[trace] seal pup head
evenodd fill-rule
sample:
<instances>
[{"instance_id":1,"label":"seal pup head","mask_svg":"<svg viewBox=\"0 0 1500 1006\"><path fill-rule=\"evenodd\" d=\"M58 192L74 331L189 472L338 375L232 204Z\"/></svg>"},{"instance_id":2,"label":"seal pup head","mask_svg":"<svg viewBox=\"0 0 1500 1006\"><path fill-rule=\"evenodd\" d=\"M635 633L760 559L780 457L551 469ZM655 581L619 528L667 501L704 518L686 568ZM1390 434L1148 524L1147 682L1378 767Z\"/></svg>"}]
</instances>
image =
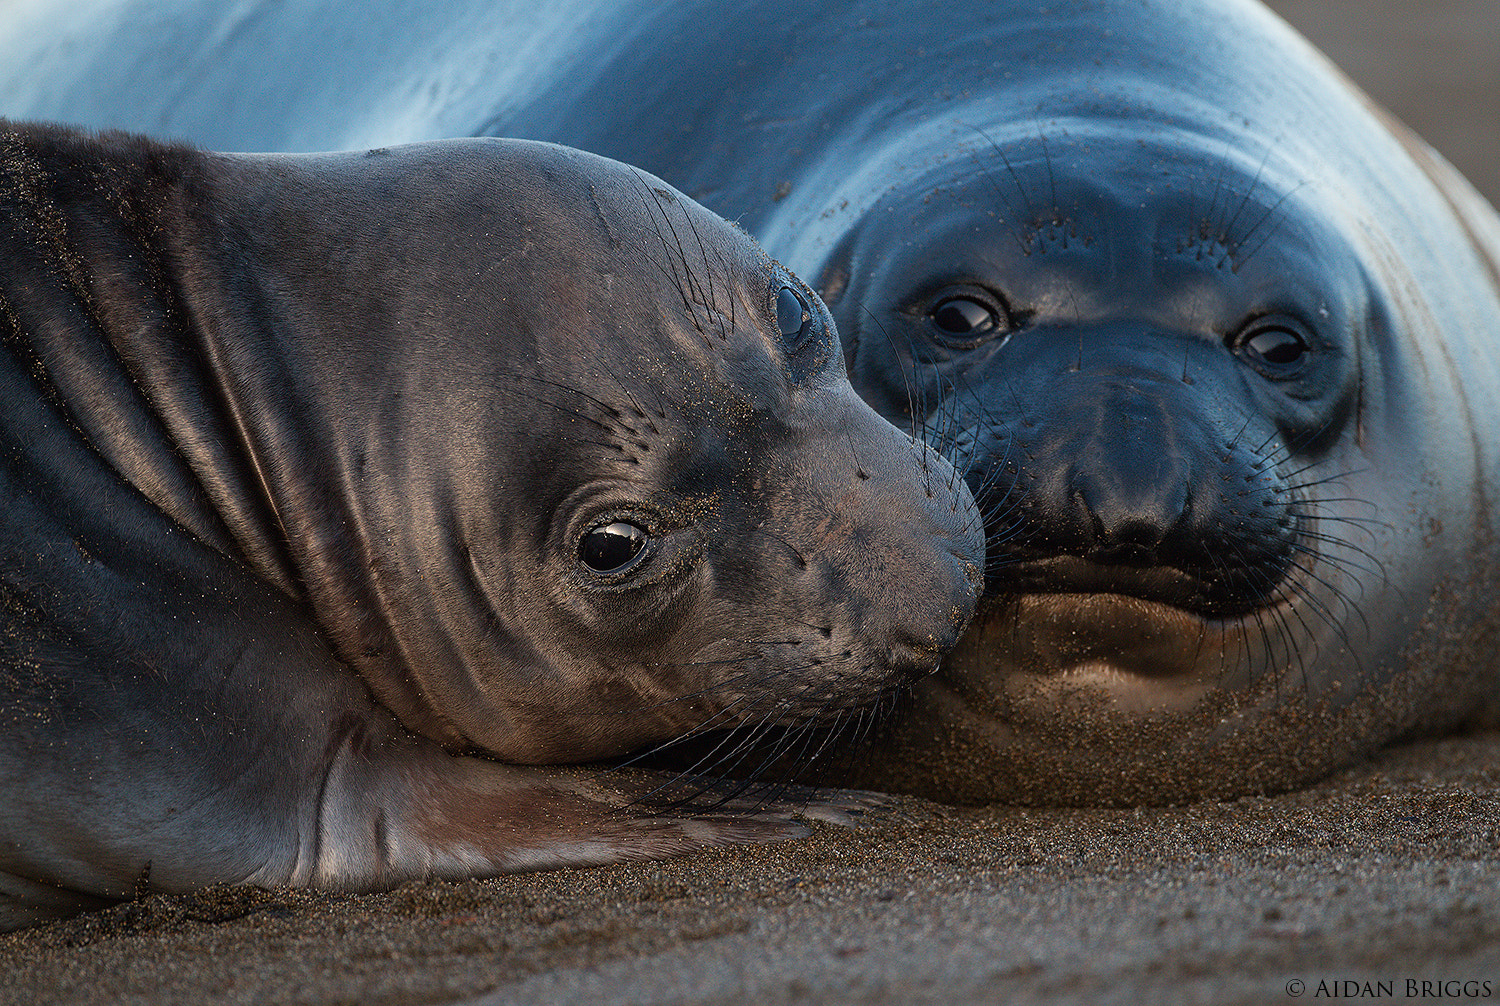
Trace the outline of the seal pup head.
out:
<instances>
[{"instance_id":1,"label":"seal pup head","mask_svg":"<svg viewBox=\"0 0 1500 1006\"><path fill-rule=\"evenodd\" d=\"M932 670L968 620L977 594L984 539L967 490L946 461L875 415L849 388L833 322L818 297L743 234L654 178L612 161L543 143L471 140L313 157L206 155L180 206L180 256L195 256L184 273L215 391L188 407L171 371L143 364L141 381L202 492L192 498L141 478L160 506L310 605L333 646L408 727L448 744L530 764L607 757L703 728L854 715L891 687ZM131 331L122 354L160 363L176 351ZM88 417L106 448L110 418ZM120 448L112 461L128 473L136 456Z\"/></svg>"}]
</instances>

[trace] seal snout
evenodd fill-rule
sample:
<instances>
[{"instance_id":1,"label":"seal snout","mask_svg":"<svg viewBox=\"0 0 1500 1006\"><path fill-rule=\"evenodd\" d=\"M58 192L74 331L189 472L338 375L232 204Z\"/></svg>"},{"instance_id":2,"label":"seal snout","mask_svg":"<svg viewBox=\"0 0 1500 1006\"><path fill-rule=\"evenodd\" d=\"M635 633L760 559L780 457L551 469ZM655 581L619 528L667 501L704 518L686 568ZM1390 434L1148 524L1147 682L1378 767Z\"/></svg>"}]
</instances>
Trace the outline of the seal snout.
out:
<instances>
[{"instance_id":1,"label":"seal snout","mask_svg":"<svg viewBox=\"0 0 1500 1006\"><path fill-rule=\"evenodd\" d=\"M1181 539L1191 535L1191 491L1184 477L1175 472L1166 477L1170 483L1159 487L1120 482L1119 475L1140 469L1129 461L1104 468L1091 466L1074 472L1070 480L1075 511L1072 522L1081 531L1079 538L1084 558L1101 565L1146 568L1162 564L1164 555L1169 556L1182 547Z\"/></svg>"},{"instance_id":2,"label":"seal snout","mask_svg":"<svg viewBox=\"0 0 1500 1006\"><path fill-rule=\"evenodd\" d=\"M1103 365L1096 374L1073 372L1050 380L1004 424L1004 434L969 432L969 441L992 446L968 474L987 516L991 552L987 593L1116 593L1183 608L1205 617L1233 617L1275 602L1293 565L1298 524L1293 495L1272 464L1250 444L1275 442L1274 432L1245 431L1242 417L1220 415L1220 400L1210 390Z\"/></svg>"},{"instance_id":3,"label":"seal snout","mask_svg":"<svg viewBox=\"0 0 1500 1006\"><path fill-rule=\"evenodd\" d=\"M944 654L956 644L976 609L982 588L985 539L980 512L964 480L941 455L882 420L851 392L823 427L827 433L804 444L781 462L788 468L802 468L810 479L822 483L830 504L798 535L817 545L805 550L819 569L819 596L836 599L848 637L849 659L878 688L933 672ZM851 456L849 444L860 445Z\"/></svg>"},{"instance_id":4,"label":"seal snout","mask_svg":"<svg viewBox=\"0 0 1500 1006\"><path fill-rule=\"evenodd\" d=\"M903 524L898 521L898 499L881 499L888 493L876 492L866 496L867 520L901 527L904 539L884 572L872 574L862 588L878 596L862 620L872 640L885 640L892 672L906 679L919 678L935 670L944 654L955 646L974 615L982 589L985 540L979 512L965 483L945 460L926 448L906 448L906 459L891 476L897 489L915 490L920 509ZM902 480L900 470L914 463L916 467Z\"/></svg>"}]
</instances>

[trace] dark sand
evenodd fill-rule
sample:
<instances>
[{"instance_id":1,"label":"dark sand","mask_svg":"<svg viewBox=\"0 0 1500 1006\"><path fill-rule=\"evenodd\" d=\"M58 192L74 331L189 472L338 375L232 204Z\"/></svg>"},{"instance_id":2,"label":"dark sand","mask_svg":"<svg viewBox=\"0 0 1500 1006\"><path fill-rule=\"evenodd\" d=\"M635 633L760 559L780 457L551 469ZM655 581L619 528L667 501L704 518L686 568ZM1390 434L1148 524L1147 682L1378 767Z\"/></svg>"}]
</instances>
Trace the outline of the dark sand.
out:
<instances>
[{"instance_id":1,"label":"dark sand","mask_svg":"<svg viewBox=\"0 0 1500 1006\"><path fill-rule=\"evenodd\" d=\"M357 897L226 889L183 898L158 897L0 939L0 1003L483 1003L1083 1002L1285 1003L1296 981L1307 999L1364 992L1439 1001L1500 1001L1500 733L1405 745L1303 793L1181 808L1114 811L954 809L906 799L856 831L820 827L812 839L653 864L405 887L390 894ZM1494 200L1500 200L1500 0L1275 0L1275 6L1466 172Z\"/></svg>"},{"instance_id":2,"label":"dark sand","mask_svg":"<svg viewBox=\"0 0 1500 1006\"><path fill-rule=\"evenodd\" d=\"M223 888L191 897L160 897L0 939L0 1002L243 1003L599 1003L1284 1002L1288 981L1303 980L1310 996L1323 981L1388 982L1401 998L1409 981L1488 981L1491 1001L1500 991L1500 733L1406 745L1306 792L1179 808L1100 811L947 808L915 800L900 801L855 831L819 826L814 837L767 847L734 849L662 863L517 876L458 884L413 884L386 895L340 896Z\"/></svg>"}]
</instances>

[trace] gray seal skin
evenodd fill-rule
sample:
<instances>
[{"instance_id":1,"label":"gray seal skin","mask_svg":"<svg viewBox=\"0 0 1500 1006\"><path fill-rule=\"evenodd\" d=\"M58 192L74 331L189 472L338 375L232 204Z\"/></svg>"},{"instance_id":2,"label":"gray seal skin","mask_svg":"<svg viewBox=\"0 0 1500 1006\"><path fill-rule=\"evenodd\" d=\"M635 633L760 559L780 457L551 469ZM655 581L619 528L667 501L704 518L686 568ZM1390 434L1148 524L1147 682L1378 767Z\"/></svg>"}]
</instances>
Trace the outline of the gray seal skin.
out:
<instances>
[{"instance_id":1,"label":"gray seal skin","mask_svg":"<svg viewBox=\"0 0 1500 1006\"><path fill-rule=\"evenodd\" d=\"M654 782L522 766L604 759L710 728L835 720L857 728L885 693L932 670L972 614L981 581L984 535L966 488L948 463L877 416L848 386L834 325L816 296L738 231L649 175L596 156L538 142L473 139L326 155L217 155L116 133L100 137L0 121L0 487L7 511L0 538L0 927L13 927L144 890L179 891L217 882L371 890L411 879L615 861L798 833L782 806L729 805L706 815L652 813Z\"/></svg>"},{"instance_id":2,"label":"gray seal skin","mask_svg":"<svg viewBox=\"0 0 1500 1006\"><path fill-rule=\"evenodd\" d=\"M128 2L119 17L10 33L12 79L0 89L0 107L96 122L137 122L230 146L275 147L373 142L461 132L532 136L590 149L648 168L752 231L771 252L818 283L840 326L854 386L897 425L912 424L961 466L986 513L990 548L982 612L863 779L950 800L1130 804L1258 792L1303 784L1402 734L1449 727L1495 697L1496 549L1491 521L1497 447L1500 226L1492 209L1432 151L1369 102L1286 25L1252 0L986 0L933 11L921 3L556 5L540 21L480 3L415 16L372 1L340 36L342 57L323 53L341 4L180 5L156 16Z\"/></svg>"}]
</instances>

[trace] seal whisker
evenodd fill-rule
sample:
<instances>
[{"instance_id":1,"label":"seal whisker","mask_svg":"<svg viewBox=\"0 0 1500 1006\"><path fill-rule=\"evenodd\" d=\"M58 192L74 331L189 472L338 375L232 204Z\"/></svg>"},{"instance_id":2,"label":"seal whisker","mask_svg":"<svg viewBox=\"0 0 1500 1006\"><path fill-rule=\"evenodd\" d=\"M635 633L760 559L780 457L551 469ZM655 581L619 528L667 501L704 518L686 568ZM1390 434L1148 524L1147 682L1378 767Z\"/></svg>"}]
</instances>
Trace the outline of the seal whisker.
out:
<instances>
[{"instance_id":1,"label":"seal whisker","mask_svg":"<svg viewBox=\"0 0 1500 1006\"><path fill-rule=\"evenodd\" d=\"M1252 422L1253 417L1249 416L1245 416L1244 421L1226 446L1228 450L1233 450L1243 435L1249 428Z\"/></svg>"},{"instance_id":2,"label":"seal whisker","mask_svg":"<svg viewBox=\"0 0 1500 1006\"><path fill-rule=\"evenodd\" d=\"M1247 252L1240 254L1246 242L1272 218L1286 201L1307 183L1299 183L1282 195L1270 206L1265 209L1261 217L1235 242L1232 252L1235 257L1232 271L1237 272L1270 243L1282 226L1282 222L1279 218L1274 225L1268 229L1258 244ZM1226 249L1226 257L1231 254L1231 250Z\"/></svg>"},{"instance_id":3,"label":"seal whisker","mask_svg":"<svg viewBox=\"0 0 1500 1006\"><path fill-rule=\"evenodd\" d=\"M734 752L735 760L717 771L730 778L739 778L744 787L759 785L768 786L771 792L775 792L787 783L778 776L762 782L762 777L778 770L779 763L789 762L796 767L799 775L812 767L812 760L800 756L786 757L789 746L778 746L774 741L769 751L764 750L763 741L767 736L778 735L783 739L815 729L817 724L815 720L794 721L790 726L784 726L779 718L773 722L762 721L755 732L744 737ZM753 769L740 778L738 774L740 766L749 758L757 754L761 756Z\"/></svg>"},{"instance_id":4,"label":"seal whisker","mask_svg":"<svg viewBox=\"0 0 1500 1006\"><path fill-rule=\"evenodd\" d=\"M784 537L768 530L758 525L750 529L751 533L757 533L776 541L782 545L796 557L799 567L804 569L808 567L808 561L805 554Z\"/></svg>"},{"instance_id":5,"label":"seal whisker","mask_svg":"<svg viewBox=\"0 0 1500 1006\"><path fill-rule=\"evenodd\" d=\"M826 715L828 707L826 703L817 716L793 721L772 745L770 750L763 756L753 771L748 774L747 781L753 781L773 770L784 758L797 765L807 764L801 756L816 733L819 719ZM797 753L792 754L794 747Z\"/></svg>"},{"instance_id":6,"label":"seal whisker","mask_svg":"<svg viewBox=\"0 0 1500 1006\"><path fill-rule=\"evenodd\" d=\"M674 779L662 787L673 785L682 780L696 780L705 778L703 774L693 773L727 742L731 744L728 750L708 764L708 770L714 773L713 786L727 785L726 798L732 799L765 785L756 781L766 767L764 763L746 777L737 777L735 773L739 765L758 748L758 738L777 728L783 714L774 704L758 721L745 720L745 731L741 734L739 727L726 731L726 737L691 768L678 773ZM707 790L701 789L694 794L694 799Z\"/></svg>"},{"instance_id":7,"label":"seal whisker","mask_svg":"<svg viewBox=\"0 0 1500 1006\"><path fill-rule=\"evenodd\" d=\"M1315 643L1316 637L1295 600L1306 595L1293 581L1284 580L1274 586L1275 591L1273 605L1255 612L1256 621L1264 631L1265 619L1270 619L1284 648L1283 652L1288 660L1288 672L1294 665L1301 674L1304 694L1308 691L1309 684L1306 671L1308 659L1304 652L1303 642ZM1316 613L1339 634L1343 631L1340 623L1326 610ZM1278 661L1275 649L1267 639L1266 654L1268 672ZM1279 699L1282 675L1277 675L1274 679ZM1301 627L1301 632L1294 631L1291 624L1293 617Z\"/></svg>"},{"instance_id":8,"label":"seal whisker","mask_svg":"<svg viewBox=\"0 0 1500 1006\"><path fill-rule=\"evenodd\" d=\"M768 703L768 711L762 719L775 715L781 715L781 704L767 697L753 697L746 695L724 707L696 725L666 740L615 763L611 769L625 768L677 747L693 739L722 730L731 735L744 728L752 732L756 729L751 719L758 704ZM746 709L736 711L734 707L748 702ZM721 719L726 719L724 724L715 723Z\"/></svg>"},{"instance_id":9,"label":"seal whisker","mask_svg":"<svg viewBox=\"0 0 1500 1006\"><path fill-rule=\"evenodd\" d=\"M523 392L517 392L518 396L548 407L567 415L573 416L591 424L608 433L618 432L617 428L585 413L575 408L541 397L533 395L528 395Z\"/></svg>"},{"instance_id":10,"label":"seal whisker","mask_svg":"<svg viewBox=\"0 0 1500 1006\"><path fill-rule=\"evenodd\" d=\"M1015 220L1013 232L1023 254L1029 256L1032 252L1032 246L1026 239L1026 228L1031 225L1031 221L1040 220L1040 215L1034 209L1025 186L1019 174L1002 147L991 138L984 130L974 126L973 128L986 138L997 156L1001 159L1022 201L1024 217L1019 217Z\"/></svg>"},{"instance_id":11,"label":"seal whisker","mask_svg":"<svg viewBox=\"0 0 1500 1006\"><path fill-rule=\"evenodd\" d=\"M783 671L763 671L758 668L748 669L698 690L679 694L652 704L613 711L610 715L636 714L655 711L706 696L716 695L734 687L759 684L779 676ZM717 718L746 698L743 696L714 714L712 718ZM673 664L665 666L713 666L712 662L700 665L688 664ZM786 670L806 670L806 666Z\"/></svg>"},{"instance_id":12,"label":"seal whisker","mask_svg":"<svg viewBox=\"0 0 1500 1006\"><path fill-rule=\"evenodd\" d=\"M1308 565L1293 559L1289 565L1328 590L1332 596L1341 602L1358 617L1367 636L1370 632L1370 625L1361 607L1345 592L1314 572ZM1302 597L1338 635L1342 643L1353 653L1356 649L1348 633L1343 619L1339 618L1316 594L1304 588L1295 587Z\"/></svg>"},{"instance_id":13,"label":"seal whisker","mask_svg":"<svg viewBox=\"0 0 1500 1006\"><path fill-rule=\"evenodd\" d=\"M950 378L949 387L953 389L951 409L939 412L944 418L944 426L937 431L938 444L954 444L953 454L947 456L954 469L954 477L965 477L974 464L979 448L978 437L971 439L966 452L960 452L957 443L959 433L974 424L959 421L957 410L961 404L969 407L981 423L987 414L975 389L965 379L962 384Z\"/></svg>"},{"instance_id":14,"label":"seal whisker","mask_svg":"<svg viewBox=\"0 0 1500 1006\"><path fill-rule=\"evenodd\" d=\"M1001 201L1010 220L1018 222L1021 218L999 184L994 179L990 170L976 154L970 151L970 157L979 169L981 175ZM966 123L959 123L977 132L987 141L996 155L1000 157L1010 171L1012 178L1015 179L1015 171L999 146L982 128ZM1029 255L1030 251L1021 231L1014 227L1008 232L1017 243L1018 249L1023 255ZM1028 204L1026 216L1031 216ZM1023 201L1026 193L1021 189Z\"/></svg>"},{"instance_id":15,"label":"seal whisker","mask_svg":"<svg viewBox=\"0 0 1500 1006\"><path fill-rule=\"evenodd\" d=\"M1229 256L1241 242L1234 239L1232 235L1235 225L1251 201L1258 188L1271 154L1269 145L1263 153L1260 163L1232 216L1228 217L1217 229L1218 242L1225 250L1225 257ZM1220 178L1222 182L1228 169L1227 163L1222 166ZM1222 268L1224 258L1215 263L1215 268ZM1224 212L1228 213L1228 202L1226 201Z\"/></svg>"},{"instance_id":16,"label":"seal whisker","mask_svg":"<svg viewBox=\"0 0 1500 1006\"><path fill-rule=\"evenodd\" d=\"M687 221L694 237L697 242L707 281L707 295L708 305L718 323L719 333L721 340L728 340L729 332L725 325L725 320L717 306L717 301L713 281L713 269L701 234L692 218L688 216ZM729 298L732 306L734 298ZM686 262L684 253L684 264L686 269Z\"/></svg>"},{"instance_id":17,"label":"seal whisker","mask_svg":"<svg viewBox=\"0 0 1500 1006\"><path fill-rule=\"evenodd\" d=\"M684 312L700 336L704 336L707 345L707 338L697 314L691 305L698 297L692 286L691 273L686 278L688 286L684 287L684 276L678 272L676 258L660 225L664 221L672 234L673 242L681 255L683 264L686 269L686 259L682 246L654 188L647 180L644 174L633 167L639 189L652 194L650 199L638 193L641 202L646 208L659 242L671 266L670 271L651 259L664 276L672 281L681 299Z\"/></svg>"},{"instance_id":18,"label":"seal whisker","mask_svg":"<svg viewBox=\"0 0 1500 1006\"><path fill-rule=\"evenodd\" d=\"M1363 473L1369 469L1363 468L1343 470L1320 479L1297 483L1293 481L1304 473L1321 466L1324 462L1320 460L1311 462L1303 467L1286 472L1279 473L1285 484L1282 491L1296 492L1346 479Z\"/></svg>"},{"instance_id":19,"label":"seal whisker","mask_svg":"<svg viewBox=\"0 0 1500 1006\"><path fill-rule=\"evenodd\" d=\"M1254 621L1263 643L1262 652L1267 664L1258 675L1254 667L1254 654L1250 655L1251 664L1246 668L1253 681L1263 674L1271 672L1278 661L1272 639L1265 622L1266 612L1262 607L1255 607L1250 613L1250 619L1240 619L1242 637L1248 639L1248 621ZM1228 566L1221 557L1214 555L1210 557L1215 566L1227 577L1233 575ZM1250 576L1260 584L1263 591L1276 585L1266 583L1266 576L1254 570ZM1221 655L1220 668L1221 677L1226 673L1224 659ZM1250 648L1247 641L1243 648L1249 654ZM1288 639L1289 644L1295 649L1295 640ZM1242 567L1244 557L1240 555Z\"/></svg>"},{"instance_id":20,"label":"seal whisker","mask_svg":"<svg viewBox=\"0 0 1500 1006\"><path fill-rule=\"evenodd\" d=\"M825 764L822 760L826 752L840 750L840 743L844 731L856 712L846 708L841 708L830 722L808 721L808 736L810 741L817 739L820 733L822 738L816 749L807 754L800 752L795 759L799 767L799 776L805 778L811 773L812 778L829 778L824 769ZM802 751L806 751L805 745Z\"/></svg>"},{"instance_id":21,"label":"seal whisker","mask_svg":"<svg viewBox=\"0 0 1500 1006\"><path fill-rule=\"evenodd\" d=\"M1297 542L1291 542L1290 547L1311 557L1337 567L1350 569L1381 578L1382 582L1388 578L1384 570L1384 564L1370 552L1346 540L1320 533L1303 530L1300 534L1303 539L1341 546L1369 559L1375 564L1373 567L1344 556L1334 556L1324 550Z\"/></svg>"},{"instance_id":22,"label":"seal whisker","mask_svg":"<svg viewBox=\"0 0 1500 1006\"><path fill-rule=\"evenodd\" d=\"M708 771L735 779L739 785L735 792L742 792L750 786L769 785L779 789L784 783L760 783L761 777L786 762L806 768L810 767L813 759L804 756L810 738L815 736L827 722L831 699L825 699L822 705L806 716L793 720L789 725L783 726L784 714L772 716L779 711L772 709L746 732L731 731L736 743L707 766ZM759 757L755 767L742 776L738 768L752 755ZM702 768L707 756L694 766L695 770ZM841 709L835 719L843 717L848 711ZM722 741L713 749L716 753L726 743ZM767 746L763 741L774 737ZM795 747L798 753L790 755Z\"/></svg>"},{"instance_id":23,"label":"seal whisker","mask_svg":"<svg viewBox=\"0 0 1500 1006\"><path fill-rule=\"evenodd\" d=\"M606 360L599 360L598 364L606 375L613 381L616 388L630 404L636 416L646 421L649 433L660 436L660 431L652 420L652 415L637 397L634 389L618 375ZM646 383L646 389L657 395L657 418L665 418L666 413L654 383Z\"/></svg>"},{"instance_id":24,"label":"seal whisker","mask_svg":"<svg viewBox=\"0 0 1500 1006\"><path fill-rule=\"evenodd\" d=\"M662 200L668 193L653 186L647 185L659 212L660 222L665 223L672 236L672 243L676 250L677 260L681 262L682 274L688 286L684 294L685 307L689 300L703 306L717 320L720 337L725 335L722 321L711 294L706 293L704 287L695 281L695 272L688 259L687 250ZM699 333L707 337L694 311L688 306L694 324ZM671 248L667 248L665 238L657 224L657 233L670 260L672 256ZM705 256L704 265L711 284L712 270ZM689 226L695 226L690 217L686 217ZM674 260L673 267L675 273L677 264ZM657 216L653 216L653 221L657 221Z\"/></svg>"},{"instance_id":25,"label":"seal whisker","mask_svg":"<svg viewBox=\"0 0 1500 1006\"><path fill-rule=\"evenodd\" d=\"M1285 676L1278 666L1282 661L1272 640L1274 634L1285 646L1285 656L1288 672L1293 664L1300 669L1306 666L1295 634L1290 632L1284 617L1257 608L1253 619L1262 640L1261 654L1264 659L1264 665L1259 675L1254 671L1253 660L1249 669L1252 681L1258 681L1265 675L1270 675L1279 702L1281 699L1281 687ZM1268 616L1272 622L1272 628L1268 629L1266 623Z\"/></svg>"},{"instance_id":26,"label":"seal whisker","mask_svg":"<svg viewBox=\"0 0 1500 1006\"><path fill-rule=\"evenodd\" d=\"M1314 514L1293 511L1291 515L1301 517L1310 517L1320 522L1344 524L1350 525L1368 533L1368 527L1372 526L1384 530L1393 530L1395 525L1380 518L1351 516L1347 514L1330 514L1321 512ZM1310 502L1318 504L1349 502L1354 503L1366 503L1370 501L1358 498L1326 498Z\"/></svg>"},{"instance_id":27,"label":"seal whisker","mask_svg":"<svg viewBox=\"0 0 1500 1006\"><path fill-rule=\"evenodd\" d=\"M721 737L717 743L690 765L682 769L679 774L683 776L706 775L717 770L724 761L740 750L746 738L755 736L768 720L781 715L778 705L771 703L758 722L753 719L754 705L746 715L732 726L716 731L704 725L638 755L616 767L621 767L635 763L647 757L661 753L705 734L720 733ZM726 744L731 746L723 756L718 754ZM720 770L717 775L728 775L730 770Z\"/></svg>"},{"instance_id":28,"label":"seal whisker","mask_svg":"<svg viewBox=\"0 0 1500 1006\"><path fill-rule=\"evenodd\" d=\"M906 362L889 333L873 312L861 305L864 315L873 321L885 339L897 364L905 389L907 404L907 413L909 421L908 435L914 440L919 439L919 413L917 409L917 398L911 375L907 368Z\"/></svg>"}]
</instances>

